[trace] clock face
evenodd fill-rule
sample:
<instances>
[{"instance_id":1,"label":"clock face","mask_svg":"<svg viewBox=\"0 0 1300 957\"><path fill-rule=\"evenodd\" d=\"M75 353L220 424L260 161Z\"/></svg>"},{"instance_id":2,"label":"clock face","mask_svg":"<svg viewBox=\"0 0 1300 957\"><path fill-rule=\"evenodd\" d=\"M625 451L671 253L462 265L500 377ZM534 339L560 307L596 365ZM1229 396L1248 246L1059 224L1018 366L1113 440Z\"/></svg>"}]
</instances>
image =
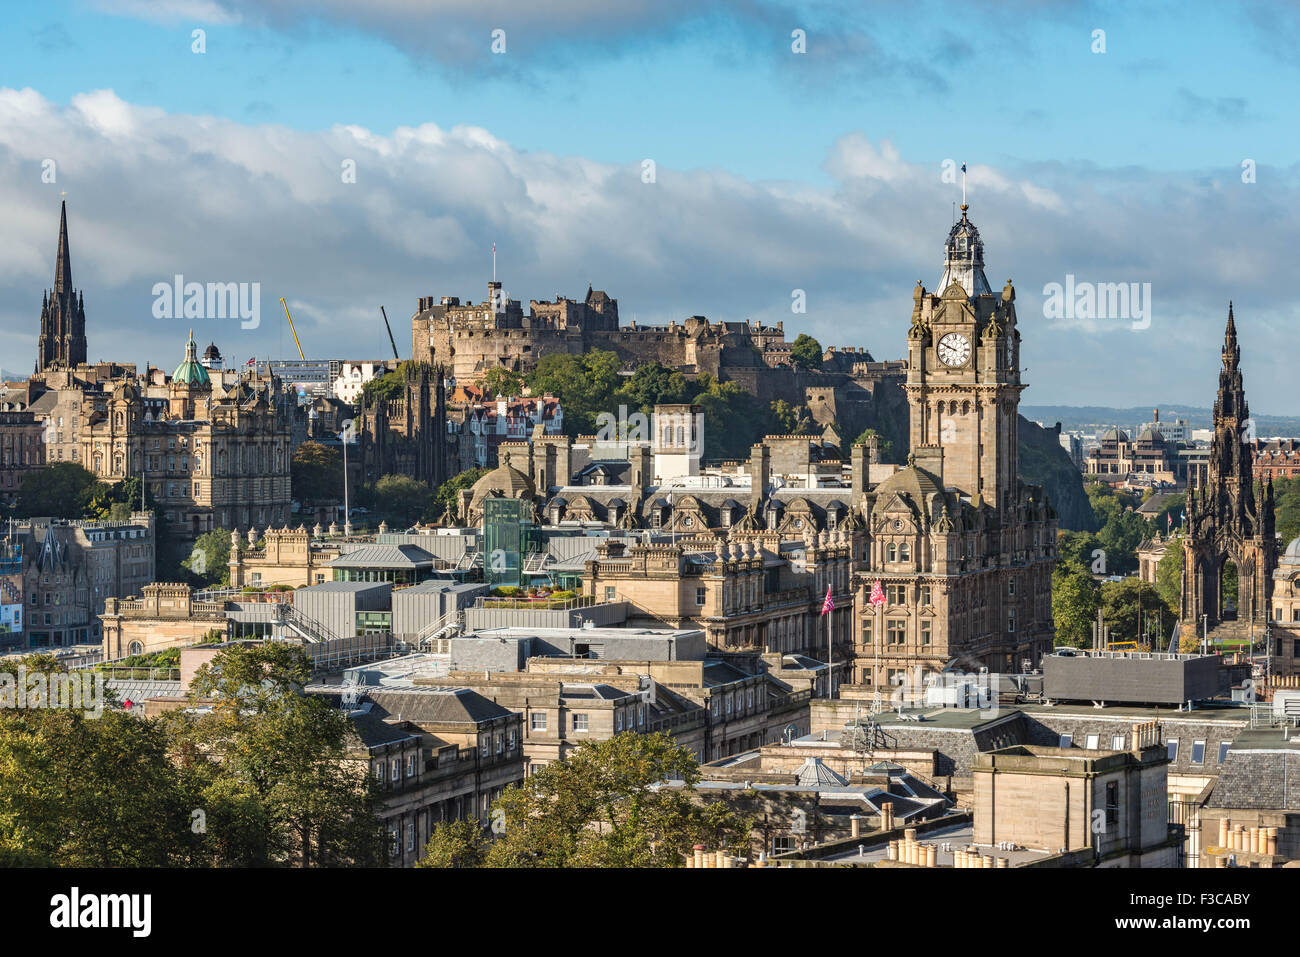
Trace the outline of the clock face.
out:
<instances>
[{"instance_id":1,"label":"clock face","mask_svg":"<svg viewBox=\"0 0 1300 957\"><path fill-rule=\"evenodd\" d=\"M969 360L971 353L970 341L963 335L959 333L949 333L940 339L937 349L938 356L941 362L950 367L955 367L963 365Z\"/></svg>"}]
</instances>

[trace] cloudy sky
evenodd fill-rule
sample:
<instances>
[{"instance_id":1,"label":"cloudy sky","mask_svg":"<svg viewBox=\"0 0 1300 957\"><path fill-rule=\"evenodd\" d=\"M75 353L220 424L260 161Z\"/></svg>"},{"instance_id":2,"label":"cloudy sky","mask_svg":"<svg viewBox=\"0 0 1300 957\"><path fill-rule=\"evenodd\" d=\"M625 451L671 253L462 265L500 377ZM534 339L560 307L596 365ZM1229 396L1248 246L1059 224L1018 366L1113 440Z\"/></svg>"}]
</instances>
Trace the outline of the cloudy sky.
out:
<instances>
[{"instance_id":1,"label":"cloudy sky","mask_svg":"<svg viewBox=\"0 0 1300 957\"><path fill-rule=\"evenodd\" d=\"M1300 298L1290 289L1300 236L1296 100L1300 4L1112 3L719 0L557 0L543 4L501 0L317 0L52 0L4 17L0 61L0 369L25 373L33 367L41 294L52 283L60 194L67 193L75 285L85 291L90 357L176 365L189 324L233 361L295 356L278 301L287 298L309 358L381 358L389 352L378 309L385 305L403 354L410 354L409 319L421 294L484 299L496 242L499 276L515 299L581 296L589 281L618 297L624 320L759 319L888 358L903 356L915 280L934 288L961 183L945 173L966 162L970 214L984 236L990 283L1015 281L1030 405L1212 404L1227 301L1235 301L1249 397L1256 412L1300 415L1294 388ZM154 318L154 286L179 274L188 281L261 283L261 323ZM1149 322L1138 316L1055 318L1045 288L1082 283L1149 283ZM807 313L791 312L793 290L805 291Z\"/></svg>"}]
</instances>

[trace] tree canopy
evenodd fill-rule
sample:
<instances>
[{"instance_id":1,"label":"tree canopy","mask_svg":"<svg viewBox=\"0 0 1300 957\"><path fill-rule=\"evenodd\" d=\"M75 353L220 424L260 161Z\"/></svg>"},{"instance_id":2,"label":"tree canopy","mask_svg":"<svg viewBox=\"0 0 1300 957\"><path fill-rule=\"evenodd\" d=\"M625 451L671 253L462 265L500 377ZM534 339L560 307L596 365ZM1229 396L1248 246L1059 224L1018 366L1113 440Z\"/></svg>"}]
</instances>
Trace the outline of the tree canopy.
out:
<instances>
[{"instance_id":1,"label":"tree canopy","mask_svg":"<svg viewBox=\"0 0 1300 957\"><path fill-rule=\"evenodd\" d=\"M790 353L791 361L795 366L806 369L821 369L823 361L823 350L821 344L814 338L806 334L800 334L792 345Z\"/></svg>"}]
</instances>

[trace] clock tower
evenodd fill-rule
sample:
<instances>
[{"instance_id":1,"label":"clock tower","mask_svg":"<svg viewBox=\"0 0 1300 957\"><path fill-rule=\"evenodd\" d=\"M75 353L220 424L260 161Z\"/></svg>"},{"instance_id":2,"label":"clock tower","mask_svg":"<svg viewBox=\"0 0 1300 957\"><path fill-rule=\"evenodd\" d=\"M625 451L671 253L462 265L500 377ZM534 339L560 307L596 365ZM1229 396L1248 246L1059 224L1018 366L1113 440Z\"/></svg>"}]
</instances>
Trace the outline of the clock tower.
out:
<instances>
[{"instance_id":1,"label":"clock tower","mask_svg":"<svg viewBox=\"0 0 1300 957\"><path fill-rule=\"evenodd\" d=\"M941 456L944 485L1001 511L1011 507L1017 484L1017 425L1019 396L1022 389L1019 374L1019 334L1016 328L1015 293L1009 280L999 295L993 293L984 273L983 243L963 204L961 220L953 225L946 242L944 269L936 296L917 283L909 339L906 387L910 409L910 441L913 451L926 450L931 461Z\"/></svg>"}]
</instances>

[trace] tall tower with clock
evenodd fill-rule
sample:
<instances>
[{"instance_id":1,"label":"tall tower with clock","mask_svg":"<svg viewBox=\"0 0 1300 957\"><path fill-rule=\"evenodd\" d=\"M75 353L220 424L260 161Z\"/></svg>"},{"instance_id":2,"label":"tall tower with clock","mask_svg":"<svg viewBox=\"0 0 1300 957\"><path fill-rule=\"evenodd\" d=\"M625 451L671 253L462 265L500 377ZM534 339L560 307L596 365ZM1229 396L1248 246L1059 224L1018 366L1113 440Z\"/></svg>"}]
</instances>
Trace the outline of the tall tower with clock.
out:
<instances>
[{"instance_id":1,"label":"tall tower with clock","mask_svg":"<svg viewBox=\"0 0 1300 957\"><path fill-rule=\"evenodd\" d=\"M907 388L910 409L911 448L941 447L945 484L1000 511L1009 507L1009 497L1015 494L1017 470L1017 424L1020 383L1014 289L1009 280L999 295L993 293L984 272L983 243L963 204L961 219L950 229L945 248L945 265L936 296L917 283L909 338Z\"/></svg>"},{"instance_id":2,"label":"tall tower with clock","mask_svg":"<svg viewBox=\"0 0 1300 957\"><path fill-rule=\"evenodd\" d=\"M908 369L905 387L909 403L911 449L907 464L873 485L866 482L859 502L868 531L867 548L853 573L856 600L854 682L900 705L914 702L928 677L945 670L1015 672L1036 666L1052 647L1051 577L1056 558L1057 518L1041 488L1023 483L1017 473L1018 407L1021 390L1015 292L1010 281L996 294L985 277L983 243L963 204L961 218L949 231L937 295L916 284L908 343Z\"/></svg>"}]
</instances>

